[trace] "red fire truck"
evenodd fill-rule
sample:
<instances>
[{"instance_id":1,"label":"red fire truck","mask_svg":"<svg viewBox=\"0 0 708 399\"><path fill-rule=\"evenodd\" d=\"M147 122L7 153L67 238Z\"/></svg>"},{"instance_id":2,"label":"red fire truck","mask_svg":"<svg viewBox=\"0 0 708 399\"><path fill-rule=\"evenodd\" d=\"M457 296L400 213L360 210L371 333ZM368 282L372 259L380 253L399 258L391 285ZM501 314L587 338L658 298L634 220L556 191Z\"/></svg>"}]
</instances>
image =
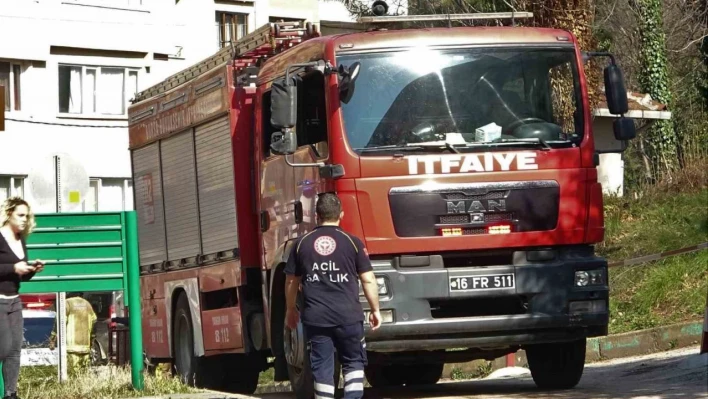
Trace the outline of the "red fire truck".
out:
<instances>
[{"instance_id":1,"label":"red fire truck","mask_svg":"<svg viewBox=\"0 0 708 399\"><path fill-rule=\"evenodd\" d=\"M344 206L343 229L363 239L377 274L384 323L380 329L367 332L367 380L373 387L437 383L445 363L496 358L525 348L535 384L546 389L574 387L583 373L586 338L608 333L607 263L594 254L593 245L604 238L602 190L597 178L598 152L594 143L584 64L589 57L606 56L605 91L610 111L616 115L614 138L623 143L635 136L634 124L622 116L628 107L621 72L610 54L582 53L573 35L561 30L505 26L497 27L379 28L380 17L367 22L374 28L324 36L308 23L270 23L193 66L138 94L129 111L132 166L139 225L142 312L145 352L150 363L171 362L177 374L194 384L241 392L254 392L260 372L274 366L276 380L288 380L299 398L312 398L312 380L301 327L293 331L284 326L284 265L294 240L315 228L314 208L318 192L337 192Z\"/></svg>"}]
</instances>

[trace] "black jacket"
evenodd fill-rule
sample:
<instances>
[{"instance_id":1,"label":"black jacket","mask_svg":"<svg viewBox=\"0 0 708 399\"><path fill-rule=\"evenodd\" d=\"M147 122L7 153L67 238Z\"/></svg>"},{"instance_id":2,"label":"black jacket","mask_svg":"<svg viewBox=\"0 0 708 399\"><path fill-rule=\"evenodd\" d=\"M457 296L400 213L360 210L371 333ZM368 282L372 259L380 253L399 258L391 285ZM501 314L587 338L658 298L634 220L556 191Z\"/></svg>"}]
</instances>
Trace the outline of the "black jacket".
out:
<instances>
[{"instance_id":1,"label":"black jacket","mask_svg":"<svg viewBox=\"0 0 708 399\"><path fill-rule=\"evenodd\" d=\"M20 259L16 255L7 242L4 236L0 233L0 294L8 296L17 295L19 291L21 281L28 281L36 274L33 272L26 274L21 277L14 271L14 265L21 261L27 261L27 251L25 239L21 240L24 253L24 257Z\"/></svg>"}]
</instances>

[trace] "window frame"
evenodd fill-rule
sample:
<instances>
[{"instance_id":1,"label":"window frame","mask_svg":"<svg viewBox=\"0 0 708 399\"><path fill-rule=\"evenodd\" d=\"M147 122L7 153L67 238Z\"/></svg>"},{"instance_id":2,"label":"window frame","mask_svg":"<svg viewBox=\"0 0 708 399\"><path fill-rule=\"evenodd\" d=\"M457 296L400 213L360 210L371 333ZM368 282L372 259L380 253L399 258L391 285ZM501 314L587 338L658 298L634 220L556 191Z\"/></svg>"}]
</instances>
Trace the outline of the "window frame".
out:
<instances>
[{"instance_id":1,"label":"window frame","mask_svg":"<svg viewBox=\"0 0 708 399\"><path fill-rule=\"evenodd\" d=\"M19 196L23 198L25 197L25 181L28 177L26 175L6 174L0 174L0 180L5 179L9 179L10 185L10 193L8 193L8 197L15 196ZM16 180L20 180L20 188L21 192L19 193L15 192L15 184Z\"/></svg>"},{"instance_id":2,"label":"window frame","mask_svg":"<svg viewBox=\"0 0 708 399\"><path fill-rule=\"evenodd\" d=\"M121 192L122 196L121 201L121 207L123 211L127 211L134 210L135 206L131 195L128 195L128 189L132 189L132 178L115 177L91 177L89 180L89 185L96 184L95 199L94 203L96 208L92 210L87 210L85 199L82 204L82 211L87 212L101 212L101 193L104 180L123 181L121 188ZM131 210L127 208L128 200L130 197L132 204Z\"/></svg>"},{"instance_id":3,"label":"window frame","mask_svg":"<svg viewBox=\"0 0 708 399\"><path fill-rule=\"evenodd\" d=\"M215 17L217 25L217 48L221 49L229 45L230 41L225 40L225 33L229 31L229 38L232 39L234 34L236 35L235 41L241 39L249 33L249 14L241 12L233 12L231 11L215 10ZM243 20L244 32L239 38L237 28L233 23L233 18L236 17ZM232 19L230 24L223 22L225 16L230 16ZM228 27L230 25L230 30Z\"/></svg>"},{"instance_id":4,"label":"window frame","mask_svg":"<svg viewBox=\"0 0 708 399\"><path fill-rule=\"evenodd\" d=\"M503 46L454 46L450 47L442 46L431 46L430 50L438 52L446 52L467 51L471 52L482 51L487 49L498 52L546 52L567 53L571 56L567 59L573 76L574 89L572 94L578 116L576 124L576 134L570 136L564 141L547 141L555 149L567 148L573 146L580 146L585 139L585 109L587 105L583 100L580 68L580 64L573 46L568 44L556 45L539 44L526 46L513 45ZM389 49L377 50L361 50L343 51L336 54L336 63L348 65L355 61L368 56L375 57L383 55L401 53L411 50L407 47L403 48L394 47ZM342 110L342 119L341 126L348 145L354 147L348 130L346 113L344 109L347 105L340 103ZM353 148L355 153L360 157L375 157L382 155L374 151L370 152L361 152ZM524 68L524 93L528 93L528 83L527 72ZM509 147L501 146L497 147L486 147L485 151L495 151L504 150ZM546 72L551 71L549 67Z\"/></svg>"},{"instance_id":5,"label":"window frame","mask_svg":"<svg viewBox=\"0 0 708 399\"><path fill-rule=\"evenodd\" d=\"M128 116L129 101L137 92L131 94L128 82L131 72L135 72L136 76L136 90L139 85L141 72L141 68L109 65L79 64L59 62L57 66L57 113L59 117L74 118L126 119ZM100 113L98 110L97 94L100 89L101 73L103 69L119 69L123 70L123 106L122 113L118 114ZM68 67L81 68L81 112L77 113L67 112L61 112L61 77L60 72L62 67ZM94 85L93 104L96 111L90 112L84 111L86 104L85 99L84 85L86 81L87 70L94 70L96 74Z\"/></svg>"},{"instance_id":6,"label":"window frame","mask_svg":"<svg viewBox=\"0 0 708 399\"><path fill-rule=\"evenodd\" d=\"M324 161L328 159L330 151L329 142L330 135L327 117L327 103L326 78L320 73L315 71L301 76L301 78L298 82L298 98L297 121L296 132L298 132L298 148L310 147L318 153L314 157L319 161ZM306 112L313 109L317 109L321 111L323 115L318 116L317 121L323 123L321 128L324 132L324 141L312 141L313 137L309 135L307 122L315 119L308 118ZM316 97L306 90L306 85L312 85L317 91L321 91L321 96ZM318 99L317 103L313 102Z\"/></svg>"},{"instance_id":7,"label":"window frame","mask_svg":"<svg viewBox=\"0 0 708 399\"><path fill-rule=\"evenodd\" d=\"M22 82L23 68L20 62L4 59L0 59L0 63L9 64L8 87L6 91L10 94L5 96L5 108L4 112L8 113L21 111L22 95ZM17 76L17 70L19 70L19 76ZM19 89L17 86L19 82Z\"/></svg>"}]
</instances>

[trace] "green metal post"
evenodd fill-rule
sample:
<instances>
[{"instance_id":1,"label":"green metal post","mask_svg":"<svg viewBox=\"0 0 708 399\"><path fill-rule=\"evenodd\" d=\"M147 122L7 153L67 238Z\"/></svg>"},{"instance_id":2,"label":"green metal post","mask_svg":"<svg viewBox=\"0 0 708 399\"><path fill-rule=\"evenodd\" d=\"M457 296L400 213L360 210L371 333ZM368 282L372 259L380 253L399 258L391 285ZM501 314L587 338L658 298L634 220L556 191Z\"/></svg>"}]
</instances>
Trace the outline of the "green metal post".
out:
<instances>
[{"instance_id":1,"label":"green metal post","mask_svg":"<svg viewBox=\"0 0 708 399\"><path fill-rule=\"evenodd\" d=\"M144 389L143 368L143 355L142 334L139 279L139 255L137 223L137 215L135 211L126 212L127 261L128 286L126 291L129 307L129 326L131 346L131 364L132 382L134 389L142 391Z\"/></svg>"},{"instance_id":2,"label":"green metal post","mask_svg":"<svg viewBox=\"0 0 708 399\"><path fill-rule=\"evenodd\" d=\"M0 361L0 397L4 397L4 382L2 374L2 364Z\"/></svg>"}]
</instances>

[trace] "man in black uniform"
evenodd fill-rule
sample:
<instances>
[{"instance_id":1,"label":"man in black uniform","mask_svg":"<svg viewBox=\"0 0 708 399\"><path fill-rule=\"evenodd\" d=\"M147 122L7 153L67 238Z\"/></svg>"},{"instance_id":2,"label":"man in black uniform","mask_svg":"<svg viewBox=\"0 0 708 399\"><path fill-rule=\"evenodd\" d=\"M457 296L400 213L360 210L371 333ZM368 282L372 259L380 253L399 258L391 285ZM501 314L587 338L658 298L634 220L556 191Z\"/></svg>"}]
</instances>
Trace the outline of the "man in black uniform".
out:
<instances>
[{"instance_id":1,"label":"man in black uniform","mask_svg":"<svg viewBox=\"0 0 708 399\"><path fill-rule=\"evenodd\" d=\"M336 348L342 366L344 378L344 399L360 399L363 395L364 368L366 361L366 352L364 338L364 314L359 299L358 280L361 279L363 289L371 310L369 322L372 329L377 329L381 322L378 299L378 287L368 255L362 242L339 228L339 223L343 215L339 198L334 193L324 193L319 196L316 206L318 228L297 240L288 259L285 271L287 275L286 288L287 311L286 320L289 328L295 329L300 317L296 305L296 299L301 283L304 302L302 320L306 341L310 351L311 368L315 384L315 398L334 398L334 349Z\"/></svg>"}]
</instances>

